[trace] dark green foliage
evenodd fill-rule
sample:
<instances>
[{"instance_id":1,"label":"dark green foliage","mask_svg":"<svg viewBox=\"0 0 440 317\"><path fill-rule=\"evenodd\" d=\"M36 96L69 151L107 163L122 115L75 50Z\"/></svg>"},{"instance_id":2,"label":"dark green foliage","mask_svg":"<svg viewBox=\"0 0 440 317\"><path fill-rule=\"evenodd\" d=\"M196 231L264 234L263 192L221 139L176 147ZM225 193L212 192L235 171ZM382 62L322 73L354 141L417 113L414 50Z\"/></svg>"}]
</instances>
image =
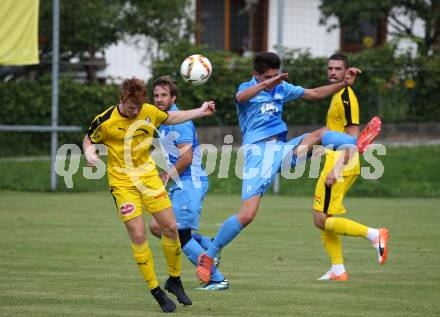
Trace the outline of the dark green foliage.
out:
<instances>
[{"instance_id":1,"label":"dark green foliage","mask_svg":"<svg viewBox=\"0 0 440 317\"><path fill-rule=\"evenodd\" d=\"M334 28L341 24L346 28L354 29L359 28L361 22L369 22L375 25L379 20L383 19L387 21L388 33L398 39L409 39L418 45L417 53L423 56L438 54L440 46L440 2L437 0L428 1L424 0L378 0L360 1L338 0L322 0L320 5L321 15L321 23L325 24L331 16L336 16L338 19L338 23L329 25L329 28ZM418 34L414 25L416 20L421 21L424 25L422 35Z\"/></svg>"},{"instance_id":2,"label":"dark green foliage","mask_svg":"<svg viewBox=\"0 0 440 317\"><path fill-rule=\"evenodd\" d=\"M440 84L440 56L411 58L407 55L397 55L393 46L380 47L349 55L351 65L361 68L363 72L353 87L357 95L361 109L361 122L365 122L375 115L380 115L384 122L440 122L440 92L437 88ZM153 64L153 76L170 75L175 78L180 89L178 103L185 109L199 105L202 101L212 99L216 100L218 112L215 117L198 122L204 125L220 124L225 125L236 125L238 120L233 100L239 84L250 79L252 75L252 58L243 58L228 52L218 51L210 51L204 47L195 47L185 43L168 46L166 55ZM327 58L312 57L307 51L291 50L285 54L283 62L283 71L289 72L289 82L309 89L327 84L326 69ZM302 124L324 124L330 99L319 101L296 100L284 107L284 118L289 125ZM179 75L180 64L184 58L197 52L208 57L213 65L213 74L210 80L202 86L192 86L184 82Z\"/></svg>"},{"instance_id":3,"label":"dark green foliage","mask_svg":"<svg viewBox=\"0 0 440 317\"><path fill-rule=\"evenodd\" d=\"M13 125L51 125L51 85L49 77L38 81L30 81L8 82L0 84L0 101L2 105L0 112L0 124ZM108 107L118 103L118 89L116 85L83 84L61 79L59 89L60 93L59 100L59 125L78 125L86 129L96 115L103 111ZM0 156L41 155L49 155L50 139L50 133L10 132L1 132L0 144L1 152ZM84 133L59 133L59 144L70 143L81 144Z\"/></svg>"},{"instance_id":4,"label":"dark green foliage","mask_svg":"<svg viewBox=\"0 0 440 317\"><path fill-rule=\"evenodd\" d=\"M385 123L396 122L440 122L440 56L412 58L405 56L396 56L393 46L363 51L349 56L351 65L360 67L363 71L353 87L358 97L361 111L361 122L367 122L373 115L380 115ZM217 112L215 116L198 121L196 125L213 125L238 126L238 119L234 99L238 85L252 78L252 59L241 57L229 52L219 51L212 51L183 42L165 48L166 54L153 64L153 78L163 75L170 75L176 80L179 87L178 105L183 109L198 107L204 100L216 100ZM25 81L0 83L0 124L50 124L51 87L49 78L44 78L37 81ZM79 125L86 128L95 115L117 102L119 88L115 85L81 84L63 79L60 83L60 125ZM302 51L291 51L286 53L283 63L283 70L289 73L289 82L309 88L326 85L326 58L314 58ZM3 133L0 140L1 156L32 154L48 155L49 143L48 134ZM321 101L296 100L284 106L284 117L288 125L305 124L323 124L331 97ZM213 74L209 81L201 86L193 86L183 81L180 75L180 65L184 58L197 52L206 55L213 65ZM79 143L82 138L81 134L61 134L59 143ZM147 86L151 87L152 78Z\"/></svg>"}]
</instances>

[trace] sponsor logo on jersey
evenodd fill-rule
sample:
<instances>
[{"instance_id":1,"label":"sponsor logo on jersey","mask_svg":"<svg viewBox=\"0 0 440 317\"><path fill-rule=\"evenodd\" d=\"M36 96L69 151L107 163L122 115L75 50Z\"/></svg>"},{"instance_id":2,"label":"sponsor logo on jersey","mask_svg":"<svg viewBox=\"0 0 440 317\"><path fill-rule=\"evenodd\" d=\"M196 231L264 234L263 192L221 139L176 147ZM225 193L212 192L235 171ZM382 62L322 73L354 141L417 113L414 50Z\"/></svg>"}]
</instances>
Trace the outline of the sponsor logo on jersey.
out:
<instances>
[{"instance_id":1,"label":"sponsor logo on jersey","mask_svg":"<svg viewBox=\"0 0 440 317\"><path fill-rule=\"evenodd\" d=\"M274 99L283 99L283 95L279 94L281 93L277 93L274 95Z\"/></svg>"},{"instance_id":2,"label":"sponsor logo on jersey","mask_svg":"<svg viewBox=\"0 0 440 317\"><path fill-rule=\"evenodd\" d=\"M322 200L321 196L319 196L315 195L314 197L314 201L318 203L319 204L321 204L321 198Z\"/></svg>"},{"instance_id":3,"label":"sponsor logo on jersey","mask_svg":"<svg viewBox=\"0 0 440 317\"><path fill-rule=\"evenodd\" d=\"M120 214L124 216L127 216L131 214L135 211L135 205L131 203L125 203L121 205L119 209Z\"/></svg>"},{"instance_id":4,"label":"sponsor logo on jersey","mask_svg":"<svg viewBox=\"0 0 440 317\"><path fill-rule=\"evenodd\" d=\"M265 103L261 106L260 110L262 115L272 115L277 112L278 112L278 108L275 106L273 102L269 102L271 103Z\"/></svg>"}]
</instances>

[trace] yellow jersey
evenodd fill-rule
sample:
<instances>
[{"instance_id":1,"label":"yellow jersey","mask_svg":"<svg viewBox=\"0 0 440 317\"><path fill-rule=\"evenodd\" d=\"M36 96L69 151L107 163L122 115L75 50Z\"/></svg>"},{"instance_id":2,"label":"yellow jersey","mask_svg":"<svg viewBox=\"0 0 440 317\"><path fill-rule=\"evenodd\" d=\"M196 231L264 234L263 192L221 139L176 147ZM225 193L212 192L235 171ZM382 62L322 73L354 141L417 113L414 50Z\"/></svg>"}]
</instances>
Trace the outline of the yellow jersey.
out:
<instances>
[{"instance_id":1,"label":"yellow jersey","mask_svg":"<svg viewBox=\"0 0 440 317\"><path fill-rule=\"evenodd\" d=\"M97 116L95 118L89 128L87 133L93 143L101 143L107 146L108 151L107 170L109 182L109 186L125 186L129 187L134 186L136 181L143 180L158 174L154 160L150 156L150 149L156 129L159 125L165 121L168 117L167 113L148 103L144 103L138 116L133 119L123 116L120 112L118 106L111 107Z\"/></svg>"},{"instance_id":2,"label":"yellow jersey","mask_svg":"<svg viewBox=\"0 0 440 317\"><path fill-rule=\"evenodd\" d=\"M352 125L359 125L359 105L355 94L351 87L345 87L335 94L332 98L330 106L327 114L326 125L330 130L340 132L345 132L345 127ZM360 174L359 154L356 152L353 157L344 168L343 173L344 176ZM328 173L333 168L336 161L344 151L332 151L328 150L326 153L326 162L323 170Z\"/></svg>"}]
</instances>

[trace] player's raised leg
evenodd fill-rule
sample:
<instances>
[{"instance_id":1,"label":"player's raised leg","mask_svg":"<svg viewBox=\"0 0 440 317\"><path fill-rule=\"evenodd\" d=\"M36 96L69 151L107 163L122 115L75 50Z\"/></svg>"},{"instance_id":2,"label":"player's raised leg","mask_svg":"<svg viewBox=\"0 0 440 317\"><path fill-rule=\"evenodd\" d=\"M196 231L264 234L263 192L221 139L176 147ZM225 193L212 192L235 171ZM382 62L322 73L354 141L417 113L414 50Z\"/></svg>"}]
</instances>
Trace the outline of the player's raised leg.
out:
<instances>
[{"instance_id":1,"label":"player's raised leg","mask_svg":"<svg viewBox=\"0 0 440 317\"><path fill-rule=\"evenodd\" d=\"M388 252L388 243L389 233L387 228L371 228L346 218L338 217L329 217L324 213L314 211L314 222L317 227L328 232L332 232L338 235L341 235L355 237L361 237L370 240L377 252L379 264L384 264L387 258Z\"/></svg>"},{"instance_id":2,"label":"player's raised leg","mask_svg":"<svg viewBox=\"0 0 440 317\"><path fill-rule=\"evenodd\" d=\"M180 278L181 268L181 247L178 235L176 222L172 208L167 208L152 214L155 219L161 228L162 235L161 240L161 245L166 259L169 277L165 284L165 289L174 294L179 302L185 305L192 305L192 302L185 292Z\"/></svg>"},{"instance_id":3,"label":"player's raised leg","mask_svg":"<svg viewBox=\"0 0 440 317\"><path fill-rule=\"evenodd\" d=\"M362 131L359 136L357 143L358 151L362 154L379 134L380 134L381 130L381 124L382 126L381 120L378 116L374 116Z\"/></svg>"},{"instance_id":4,"label":"player's raised leg","mask_svg":"<svg viewBox=\"0 0 440 317\"><path fill-rule=\"evenodd\" d=\"M333 150L337 150L350 149L357 146L359 151L364 152L369 145L377 138L381 130L381 122L379 117L374 117L367 125L360 135L359 139L356 138L348 134L340 132L332 131L325 127L319 129L305 135L299 145L294 150L294 154L299 157L305 150L309 154L313 149L313 145L322 145Z\"/></svg>"},{"instance_id":5,"label":"player's raised leg","mask_svg":"<svg viewBox=\"0 0 440 317\"><path fill-rule=\"evenodd\" d=\"M228 244L240 233L243 228L252 222L256 215L261 198L261 194L259 194L242 201L241 207L238 213L228 218L221 226L212 244L205 254L199 256L196 274L202 283L208 283L212 268L214 258L219 251Z\"/></svg>"},{"instance_id":6,"label":"player's raised leg","mask_svg":"<svg viewBox=\"0 0 440 317\"><path fill-rule=\"evenodd\" d=\"M179 229L179 237L181 237L182 249L185 254L190 261L192 263L197 266L199 256L207 251L195 240L191 234L191 229ZM206 290L211 291L220 290L224 290L229 288L229 282L225 279L223 275L217 268L215 264L212 267L212 268L209 282L201 287L197 288L199 290Z\"/></svg>"},{"instance_id":7,"label":"player's raised leg","mask_svg":"<svg viewBox=\"0 0 440 317\"><path fill-rule=\"evenodd\" d=\"M350 135L340 132L332 131L325 127L319 129L304 135L300 143L294 149L293 154L298 157L305 156L306 153L311 153L313 146L318 145L322 145L331 149L337 150L338 149L347 149L355 147L356 143L356 138Z\"/></svg>"},{"instance_id":8,"label":"player's raised leg","mask_svg":"<svg viewBox=\"0 0 440 317\"><path fill-rule=\"evenodd\" d=\"M206 236L203 235L197 232L192 232L192 238L198 242L201 246L203 248L206 250L210 247L213 241L213 238Z\"/></svg>"}]
</instances>

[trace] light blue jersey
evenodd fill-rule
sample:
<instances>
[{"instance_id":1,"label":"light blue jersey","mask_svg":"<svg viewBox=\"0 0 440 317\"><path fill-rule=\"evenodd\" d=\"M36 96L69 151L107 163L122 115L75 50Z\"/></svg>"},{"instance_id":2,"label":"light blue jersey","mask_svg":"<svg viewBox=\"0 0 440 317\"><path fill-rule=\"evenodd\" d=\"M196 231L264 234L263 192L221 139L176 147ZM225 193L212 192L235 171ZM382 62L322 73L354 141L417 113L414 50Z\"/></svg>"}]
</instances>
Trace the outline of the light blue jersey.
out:
<instances>
[{"instance_id":1,"label":"light blue jersey","mask_svg":"<svg viewBox=\"0 0 440 317\"><path fill-rule=\"evenodd\" d=\"M195 127L192 121L188 121L183 123L175 125L161 125L159 128L161 145L164 150L168 163L169 167L174 166L179 157L179 153L177 147L180 144L192 144L193 157L192 164L184 171L179 175L181 180L186 180L190 179L196 182L207 178L206 172L202 166L202 163L198 140ZM168 111L180 111L174 103Z\"/></svg>"},{"instance_id":2,"label":"light blue jersey","mask_svg":"<svg viewBox=\"0 0 440 317\"><path fill-rule=\"evenodd\" d=\"M284 81L269 91L262 90L255 96L246 102L242 103L236 102L240 126L242 134L244 149L243 181L242 186L242 199L245 200L257 195L261 195L266 192L273 179L276 174L280 170L283 159L287 156L291 156L291 166L296 165L296 157L292 156L293 149L301 142L305 135L296 138L286 143L287 127L282 118L283 107L284 103L302 97L304 93L304 88L299 86L295 86ZM246 89L258 84L254 76L251 81L243 83L239 86L236 96ZM268 140L273 136L277 137L275 141Z\"/></svg>"},{"instance_id":3,"label":"light blue jersey","mask_svg":"<svg viewBox=\"0 0 440 317\"><path fill-rule=\"evenodd\" d=\"M284 81L278 85L271 91L262 90L254 97L244 103L235 102L236 104L239 117L239 122L243 140L243 144L251 144L275 135L286 135L287 131L287 127L282 118L283 104L296 99L302 97L304 93L304 88L300 86L295 86ZM246 89L258 84L254 76L251 81L243 83L239 86L236 96Z\"/></svg>"},{"instance_id":4,"label":"light blue jersey","mask_svg":"<svg viewBox=\"0 0 440 317\"><path fill-rule=\"evenodd\" d=\"M202 165L198 139L193 121L188 121L177 125L161 125L159 129L160 137L160 142L170 168L175 165L179 157L179 151L176 145L183 144L192 144L193 157L191 165L179 175L179 179L169 188L169 195L172 202L173 208L176 218L177 225L179 229L190 229L197 230L199 226L199 218L201 213L203 200L209 188L208 178ZM168 111L180 111L174 103Z\"/></svg>"}]
</instances>

